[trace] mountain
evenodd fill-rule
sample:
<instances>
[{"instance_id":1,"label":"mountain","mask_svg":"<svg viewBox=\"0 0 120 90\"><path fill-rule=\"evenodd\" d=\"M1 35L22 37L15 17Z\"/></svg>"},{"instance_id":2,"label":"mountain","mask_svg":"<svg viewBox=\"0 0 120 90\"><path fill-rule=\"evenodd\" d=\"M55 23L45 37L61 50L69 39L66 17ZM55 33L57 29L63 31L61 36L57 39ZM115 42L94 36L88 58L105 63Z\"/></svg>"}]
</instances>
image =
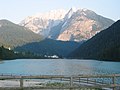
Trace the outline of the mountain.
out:
<instances>
[{"instance_id":1,"label":"mountain","mask_svg":"<svg viewBox=\"0 0 120 90\"><path fill-rule=\"evenodd\" d=\"M70 41L78 41L87 40L94 36L97 33L104 29L105 29L114 23L114 21L107 18L101 16L90 10L86 9L78 9L76 12L74 9L74 12L72 8L71 10L73 11L69 11L67 15L67 16L66 16L61 29L60 34L58 36L57 40ZM67 20L66 18L68 16L69 16L69 12L70 13L73 12L73 13Z\"/></svg>"},{"instance_id":2,"label":"mountain","mask_svg":"<svg viewBox=\"0 0 120 90\"><path fill-rule=\"evenodd\" d=\"M22 26L20 26L11 22L7 20L0 20L0 46L3 46L7 48L13 48L19 46L21 46L27 43L40 41L44 38L43 37L34 33L28 29Z\"/></svg>"},{"instance_id":3,"label":"mountain","mask_svg":"<svg viewBox=\"0 0 120 90\"><path fill-rule=\"evenodd\" d=\"M21 21L20 25L24 26L28 28L33 31L33 32L38 33L42 35L47 37L49 33L51 28L59 24L63 19L66 13L66 11L61 9L59 10L53 10L49 12L44 13L40 13L36 15L32 16L30 16L26 18L22 21Z\"/></svg>"},{"instance_id":4,"label":"mountain","mask_svg":"<svg viewBox=\"0 0 120 90\"><path fill-rule=\"evenodd\" d=\"M78 10L74 7L72 7L66 14L64 18L64 22L67 20L71 18L71 16Z\"/></svg>"},{"instance_id":5,"label":"mountain","mask_svg":"<svg viewBox=\"0 0 120 90\"><path fill-rule=\"evenodd\" d=\"M116 22L108 28L102 31L96 35L95 36L84 43L78 48L69 55L69 57L73 58L88 59L106 60L120 61L120 20L119 20Z\"/></svg>"},{"instance_id":6,"label":"mountain","mask_svg":"<svg viewBox=\"0 0 120 90\"><path fill-rule=\"evenodd\" d=\"M42 40L41 42L35 42L24 45L19 47L15 48L16 51L29 51L37 54L51 56L56 55L60 57L63 56L61 57L65 57L79 46L81 43L66 41L60 41L49 39L44 39L46 40Z\"/></svg>"},{"instance_id":7,"label":"mountain","mask_svg":"<svg viewBox=\"0 0 120 90\"><path fill-rule=\"evenodd\" d=\"M78 42L83 40L87 40L89 39L97 33L104 29L108 28L108 27L114 23L114 21L112 20L99 15L92 11L87 9L77 9L73 7L68 12L64 10L59 10L46 13L41 14L28 17L21 22L20 25L24 26L28 28L36 33L38 33L46 37L57 40L68 41L78 41Z\"/></svg>"},{"instance_id":8,"label":"mountain","mask_svg":"<svg viewBox=\"0 0 120 90\"><path fill-rule=\"evenodd\" d=\"M0 20L0 46L4 46L7 49L11 50L11 49L15 50L15 52L19 52L20 51L22 53L19 57L22 58L30 58L28 57L32 58L32 57L36 58L40 57L38 58L46 58L43 56L49 56L56 55L64 57L68 55L71 52L77 48L80 44L81 43L71 42L66 42L60 41L49 39L46 38L46 39L41 36L22 26L20 26L11 22L7 20ZM5 50L6 55L10 56L7 53L8 50ZM15 58L14 53L14 52L12 53L11 53ZM24 54L25 52L26 56L23 56L22 54ZM4 56L6 57L5 54ZM3 51L2 53L4 53ZM1 53L0 55L2 55Z\"/></svg>"}]
</instances>

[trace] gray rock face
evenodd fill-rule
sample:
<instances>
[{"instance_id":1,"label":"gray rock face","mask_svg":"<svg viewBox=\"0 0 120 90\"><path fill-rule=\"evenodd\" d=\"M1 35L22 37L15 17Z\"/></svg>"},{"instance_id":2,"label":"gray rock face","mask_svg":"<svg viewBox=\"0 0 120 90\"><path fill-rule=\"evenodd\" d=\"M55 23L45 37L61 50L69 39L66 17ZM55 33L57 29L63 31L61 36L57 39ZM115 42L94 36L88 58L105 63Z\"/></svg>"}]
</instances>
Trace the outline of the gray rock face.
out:
<instances>
[{"instance_id":1,"label":"gray rock face","mask_svg":"<svg viewBox=\"0 0 120 90\"><path fill-rule=\"evenodd\" d=\"M71 8L68 12L64 11L56 11L56 14L55 12L51 12L48 14L44 14L36 16L34 16L27 18L21 22L21 25L26 27L32 30L33 32L38 33L46 37L53 39L65 41L80 41L89 39L94 36L94 35L102 30L106 29L107 28L115 22L112 20L99 15L92 11L87 9L79 9Z\"/></svg>"},{"instance_id":2,"label":"gray rock face","mask_svg":"<svg viewBox=\"0 0 120 90\"><path fill-rule=\"evenodd\" d=\"M66 13L66 11L64 10L52 10L52 11L44 13L41 13L36 15L30 16L26 18L22 21L20 23L21 26L24 26L28 28L32 31L36 33L38 33L46 37L48 37L49 31L50 33L51 28L59 24L63 19Z\"/></svg>"},{"instance_id":3,"label":"gray rock face","mask_svg":"<svg viewBox=\"0 0 120 90\"><path fill-rule=\"evenodd\" d=\"M75 12L73 14L70 18L65 21L61 29L61 31L57 39L59 40L68 41L80 41L89 39L94 36L94 35L102 30L103 30L108 27L114 23L114 21L101 16L96 14L96 13L90 10L84 9L80 9Z\"/></svg>"}]
</instances>

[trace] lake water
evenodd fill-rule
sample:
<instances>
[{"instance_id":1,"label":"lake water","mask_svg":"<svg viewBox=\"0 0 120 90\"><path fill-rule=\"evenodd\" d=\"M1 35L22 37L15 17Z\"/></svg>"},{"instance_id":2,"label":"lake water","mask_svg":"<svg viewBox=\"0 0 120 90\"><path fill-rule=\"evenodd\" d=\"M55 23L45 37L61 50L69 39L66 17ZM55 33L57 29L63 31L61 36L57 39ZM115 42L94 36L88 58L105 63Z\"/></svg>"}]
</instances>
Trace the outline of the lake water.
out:
<instances>
[{"instance_id":1,"label":"lake water","mask_svg":"<svg viewBox=\"0 0 120 90\"><path fill-rule=\"evenodd\" d=\"M92 75L99 74L120 74L120 62L107 62L103 61L87 60L70 59L19 59L15 60L5 61L0 61L0 74L7 74L24 75L75 75L88 74Z\"/></svg>"}]
</instances>

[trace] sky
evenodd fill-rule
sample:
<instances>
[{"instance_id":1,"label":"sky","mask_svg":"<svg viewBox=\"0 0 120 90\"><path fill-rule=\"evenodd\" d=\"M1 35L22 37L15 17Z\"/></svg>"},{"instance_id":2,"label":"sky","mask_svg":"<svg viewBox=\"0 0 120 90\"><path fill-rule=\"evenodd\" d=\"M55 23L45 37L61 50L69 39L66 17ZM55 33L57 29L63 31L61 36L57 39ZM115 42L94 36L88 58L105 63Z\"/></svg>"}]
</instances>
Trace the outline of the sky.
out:
<instances>
[{"instance_id":1,"label":"sky","mask_svg":"<svg viewBox=\"0 0 120 90\"><path fill-rule=\"evenodd\" d=\"M98 14L103 16L114 20L114 21L118 21L116 20L120 19L120 0L0 0L0 19L6 19L11 21L15 23L18 23L24 19L28 16L35 15L35 14L40 13L47 12L51 10L62 9L68 10L72 7L81 8L86 8L91 10L97 13Z\"/></svg>"}]
</instances>

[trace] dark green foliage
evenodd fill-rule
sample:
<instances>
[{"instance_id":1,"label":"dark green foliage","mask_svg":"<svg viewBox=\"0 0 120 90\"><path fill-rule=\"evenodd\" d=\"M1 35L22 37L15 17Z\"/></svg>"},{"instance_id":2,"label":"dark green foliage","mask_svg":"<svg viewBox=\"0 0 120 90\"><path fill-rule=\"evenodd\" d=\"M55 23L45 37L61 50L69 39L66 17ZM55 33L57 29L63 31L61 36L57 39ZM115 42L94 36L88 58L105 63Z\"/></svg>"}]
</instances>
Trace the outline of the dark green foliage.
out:
<instances>
[{"instance_id":1,"label":"dark green foliage","mask_svg":"<svg viewBox=\"0 0 120 90\"><path fill-rule=\"evenodd\" d=\"M77 48L80 44L81 43L66 41L68 42L63 41L59 41L50 39L46 39L40 42L36 42L24 45L25 46L18 47L14 50L21 51L28 51L44 55L49 55L47 56L52 55L56 55L64 57Z\"/></svg>"},{"instance_id":2,"label":"dark green foliage","mask_svg":"<svg viewBox=\"0 0 120 90\"><path fill-rule=\"evenodd\" d=\"M4 46L1 47L0 48L0 60L5 60L18 59L26 59L24 58L30 59L34 59L32 58L38 59L40 59L43 58L41 59L45 58L47 58L41 55L36 54L29 52L16 52L12 50L9 50L3 47Z\"/></svg>"},{"instance_id":3,"label":"dark green foliage","mask_svg":"<svg viewBox=\"0 0 120 90\"><path fill-rule=\"evenodd\" d=\"M82 45L69 55L69 57L73 58L88 59L106 60L120 61L120 20L118 21L108 28L102 31L89 40L82 44Z\"/></svg>"},{"instance_id":4,"label":"dark green foliage","mask_svg":"<svg viewBox=\"0 0 120 90\"><path fill-rule=\"evenodd\" d=\"M1 48L0 46L0 59L13 59L17 57L17 55L18 55L20 54L15 54L14 51L10 50L7 49L2 46Z\"/></svg>"},{"instance_id":5,"label":"dark green foliage","mask_svg":"<svg viewBox=\"0 0 120 90\"><path fill-rule=\"evenodd\" d=\"M14 58L12 57L16 57L15 56L14 52L7 49L2 46L1 48L0 46L0 59L9 59L7 58L12 59Z\"/></svg>"}]
</instances>

